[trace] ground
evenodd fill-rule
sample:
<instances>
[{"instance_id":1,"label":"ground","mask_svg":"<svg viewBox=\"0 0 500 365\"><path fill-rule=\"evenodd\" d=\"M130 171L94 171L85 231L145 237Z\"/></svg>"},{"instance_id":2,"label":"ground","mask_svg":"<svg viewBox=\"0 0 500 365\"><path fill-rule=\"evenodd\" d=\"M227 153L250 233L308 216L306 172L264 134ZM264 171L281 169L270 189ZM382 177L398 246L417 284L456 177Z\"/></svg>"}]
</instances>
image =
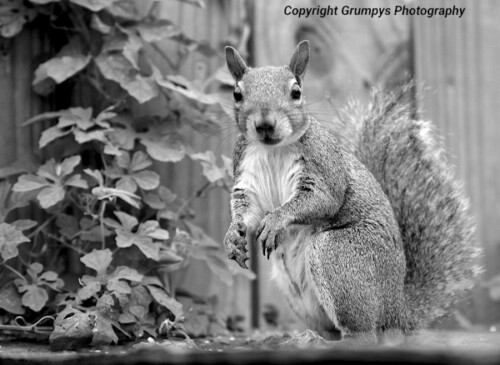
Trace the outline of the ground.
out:
<instances>
[{"instance_id":1,"label":"ground","mask_svg":"<svg viewBox=\"0 0 500 365\"><path fill-rule=\"evenodd\" d=\"M301 348L294 346L284 349L278 347L295 336L281 333L256 333L251 336L228 336L184 341L172 340L155 341L151 339L139 343L79 351L51 352L48 345L31 343L3 342L0 346L0 363L17 364L90 364L94 365L105 364L153 364L162 363L185 364L285 364L310 364L331 363L340 364L362 361L367 363L456 364L500 364L500 332L455 332L425 331L406 338L388 339L385 344L372 348L334 348L315 338L314 334L304 336L313 339L311 343Z\"/></svg>"}]
</instances>

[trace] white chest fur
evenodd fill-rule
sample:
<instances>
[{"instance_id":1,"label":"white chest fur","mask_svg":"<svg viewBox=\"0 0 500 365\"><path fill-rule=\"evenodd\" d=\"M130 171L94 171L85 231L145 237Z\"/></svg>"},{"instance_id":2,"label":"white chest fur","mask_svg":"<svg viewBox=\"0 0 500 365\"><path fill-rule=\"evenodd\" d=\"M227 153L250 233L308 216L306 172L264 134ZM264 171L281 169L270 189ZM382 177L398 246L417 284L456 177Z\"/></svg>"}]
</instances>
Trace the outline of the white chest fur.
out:
<instances>
[{"instance_id":1,"label":"white chest fur","mask_svg":"<svg viewBox=\"0 0 500 365\"><path fill-rule=\"evenodd\" d=\"M247 226L254 228L266 214L278 208L288 201L295 193L301 170L301 165L299 161L299 155L295 148L290 146L282 147L270 147L257 143L250 143L247 147L239 168L240 170L240 175L234 187L236 189L241 189L245 191L250 200L251 211L246 220Z\"/></svg>"}]
</instances>

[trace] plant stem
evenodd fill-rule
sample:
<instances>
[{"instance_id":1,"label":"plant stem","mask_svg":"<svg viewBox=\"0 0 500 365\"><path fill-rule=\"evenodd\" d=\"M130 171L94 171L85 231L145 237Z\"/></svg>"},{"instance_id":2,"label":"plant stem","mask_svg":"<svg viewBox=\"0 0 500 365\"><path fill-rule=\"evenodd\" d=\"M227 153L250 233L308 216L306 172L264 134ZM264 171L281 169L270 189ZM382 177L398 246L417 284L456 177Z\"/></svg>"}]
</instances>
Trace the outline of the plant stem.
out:
<instances>
[{"instance_id":1,"label":"plant stem","mask_svg":"<svg viewBox=\"0 0 500 365\"><path fill-rule=\"evenodd\" d=\"M100 217L100 224L101 238L102 242L101 249L104 250L105 248L105 237L104 224L103 219L104 221L104 215L107 202L105 201L104 200L101 206Z\"/></svg>"},{"instance_id":2,"label":"plant stem","mask_svg":"<svg viewBox=\"0 0 500 365\"><path fill-rule=\"evenodd\" d=\"M193 194L186 200L184 202L177 211L176 214L177 218L181 212L187 207L192 200L196 198L201 196L208 188L212 186L212 182L208 182L205 184Z\"/></svg>"},{"instance_id":3,"label":"plant stem","mask_svg":"<svg viewBox=\"0 0 500 365\"><path fill-rule=\"evenodd\" d=\"M42 335L49 336L50 336L54 329L53 327L43 327L25 328L15 325L0 325L0 331L17 331L30 332Z\"/></svg>"},{"instance_id":4,"label":"plant stem","mask_svg":"<svg viewBox=\"0 0 500 365\"><path fill-rule=\"evenodd\" d=\"M26 237L30 238L30 239L36 235L42 230L49 224L54 220L56 219L56 215L54 215L52 216L40 225L32 232Z\"/></svg>"},{"instance_id":5,"label":"plant stem","mask_svg":"<svg viewBox=\"0 0 500 365\"><path fill-rule=\"evenodd\" d=\"M71 249L80 254L80 255L84 255L85 253L80 249L76 247L75 247L61 239L55 235L51 234L52 233L47 233L47 237L51 238L60 243L66 247Z\"/></svg>"},{"instance_id":6,"label":"plant stem","mask_svg":"<svg viewBox=\"0 0 500 365\"><path fill-rule=\"evenodd\" d=\"M9 265L4 262L3 264L2 262L2 265L11 271L18 276L23 280L26 281L25 277L18 271Z\"/></svg>"}]
</instances>

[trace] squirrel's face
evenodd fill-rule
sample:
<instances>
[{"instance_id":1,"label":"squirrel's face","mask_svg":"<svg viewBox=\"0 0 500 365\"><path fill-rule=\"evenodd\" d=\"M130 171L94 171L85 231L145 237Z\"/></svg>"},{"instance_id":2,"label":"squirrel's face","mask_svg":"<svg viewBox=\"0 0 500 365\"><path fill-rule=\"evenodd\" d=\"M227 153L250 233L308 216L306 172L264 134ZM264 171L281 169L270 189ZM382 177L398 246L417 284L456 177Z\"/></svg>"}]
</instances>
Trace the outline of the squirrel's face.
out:
<instances>
[{"instance_id":1,"label":"squirrel's face","mask_svg":"<svg viewBox=\"0 0 500 365\"><path fill-rule=\"evenodd\" d=\"M307 41L303 41L298 45L289 65L280 67L265 67L253 69L248 68L237 52L232 47L226 47L227 63L230 71L235 79L234 100L235 114L237 125L241 133L245 134L250 139L271 146L277 146L286 145L294 142L300 138L309 125L309 121L304 110L305 102L302 92L302 81L309 58L309 49Z\"/></svg>"}]
</instances>

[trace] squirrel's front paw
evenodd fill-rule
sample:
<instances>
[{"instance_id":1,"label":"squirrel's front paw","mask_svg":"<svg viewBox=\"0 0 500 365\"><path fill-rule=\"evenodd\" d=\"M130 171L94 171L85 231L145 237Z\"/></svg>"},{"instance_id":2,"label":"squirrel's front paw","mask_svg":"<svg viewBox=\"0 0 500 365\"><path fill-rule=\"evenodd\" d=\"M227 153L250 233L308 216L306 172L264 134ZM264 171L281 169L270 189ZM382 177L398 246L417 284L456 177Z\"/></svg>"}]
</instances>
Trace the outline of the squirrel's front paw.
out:
<instances>
[{"instance_id":1,"label":"squirrel's front paw","mask_svg":"<svg viewBox=\"0 0 500 365\"><path fill-rule=\"evenodd\" d=\"M248 251L246 247L247 243L246 238L246 233L247 229L246 225L242 221L237 223L232 223L227 232L224 240L224 244L226 249L226 253L229 259L234 259L242 268L249 269L245 262L249 259L246 253Z\"/></svg>"},{"instance_id":2,"label":"squirrel's front paw","mask_svg":"<svg viewBox=\"0 0 500 365\"><path fill-rule=\"evenodd\" d=\"M275 215L276 214L268 213L262 220L256 232L256 236L257 244L262 246L263 253L269 259L271 252L277 248L282 238L283 233L286 226L284 220Z\"/></svg>"}]
</instances>

